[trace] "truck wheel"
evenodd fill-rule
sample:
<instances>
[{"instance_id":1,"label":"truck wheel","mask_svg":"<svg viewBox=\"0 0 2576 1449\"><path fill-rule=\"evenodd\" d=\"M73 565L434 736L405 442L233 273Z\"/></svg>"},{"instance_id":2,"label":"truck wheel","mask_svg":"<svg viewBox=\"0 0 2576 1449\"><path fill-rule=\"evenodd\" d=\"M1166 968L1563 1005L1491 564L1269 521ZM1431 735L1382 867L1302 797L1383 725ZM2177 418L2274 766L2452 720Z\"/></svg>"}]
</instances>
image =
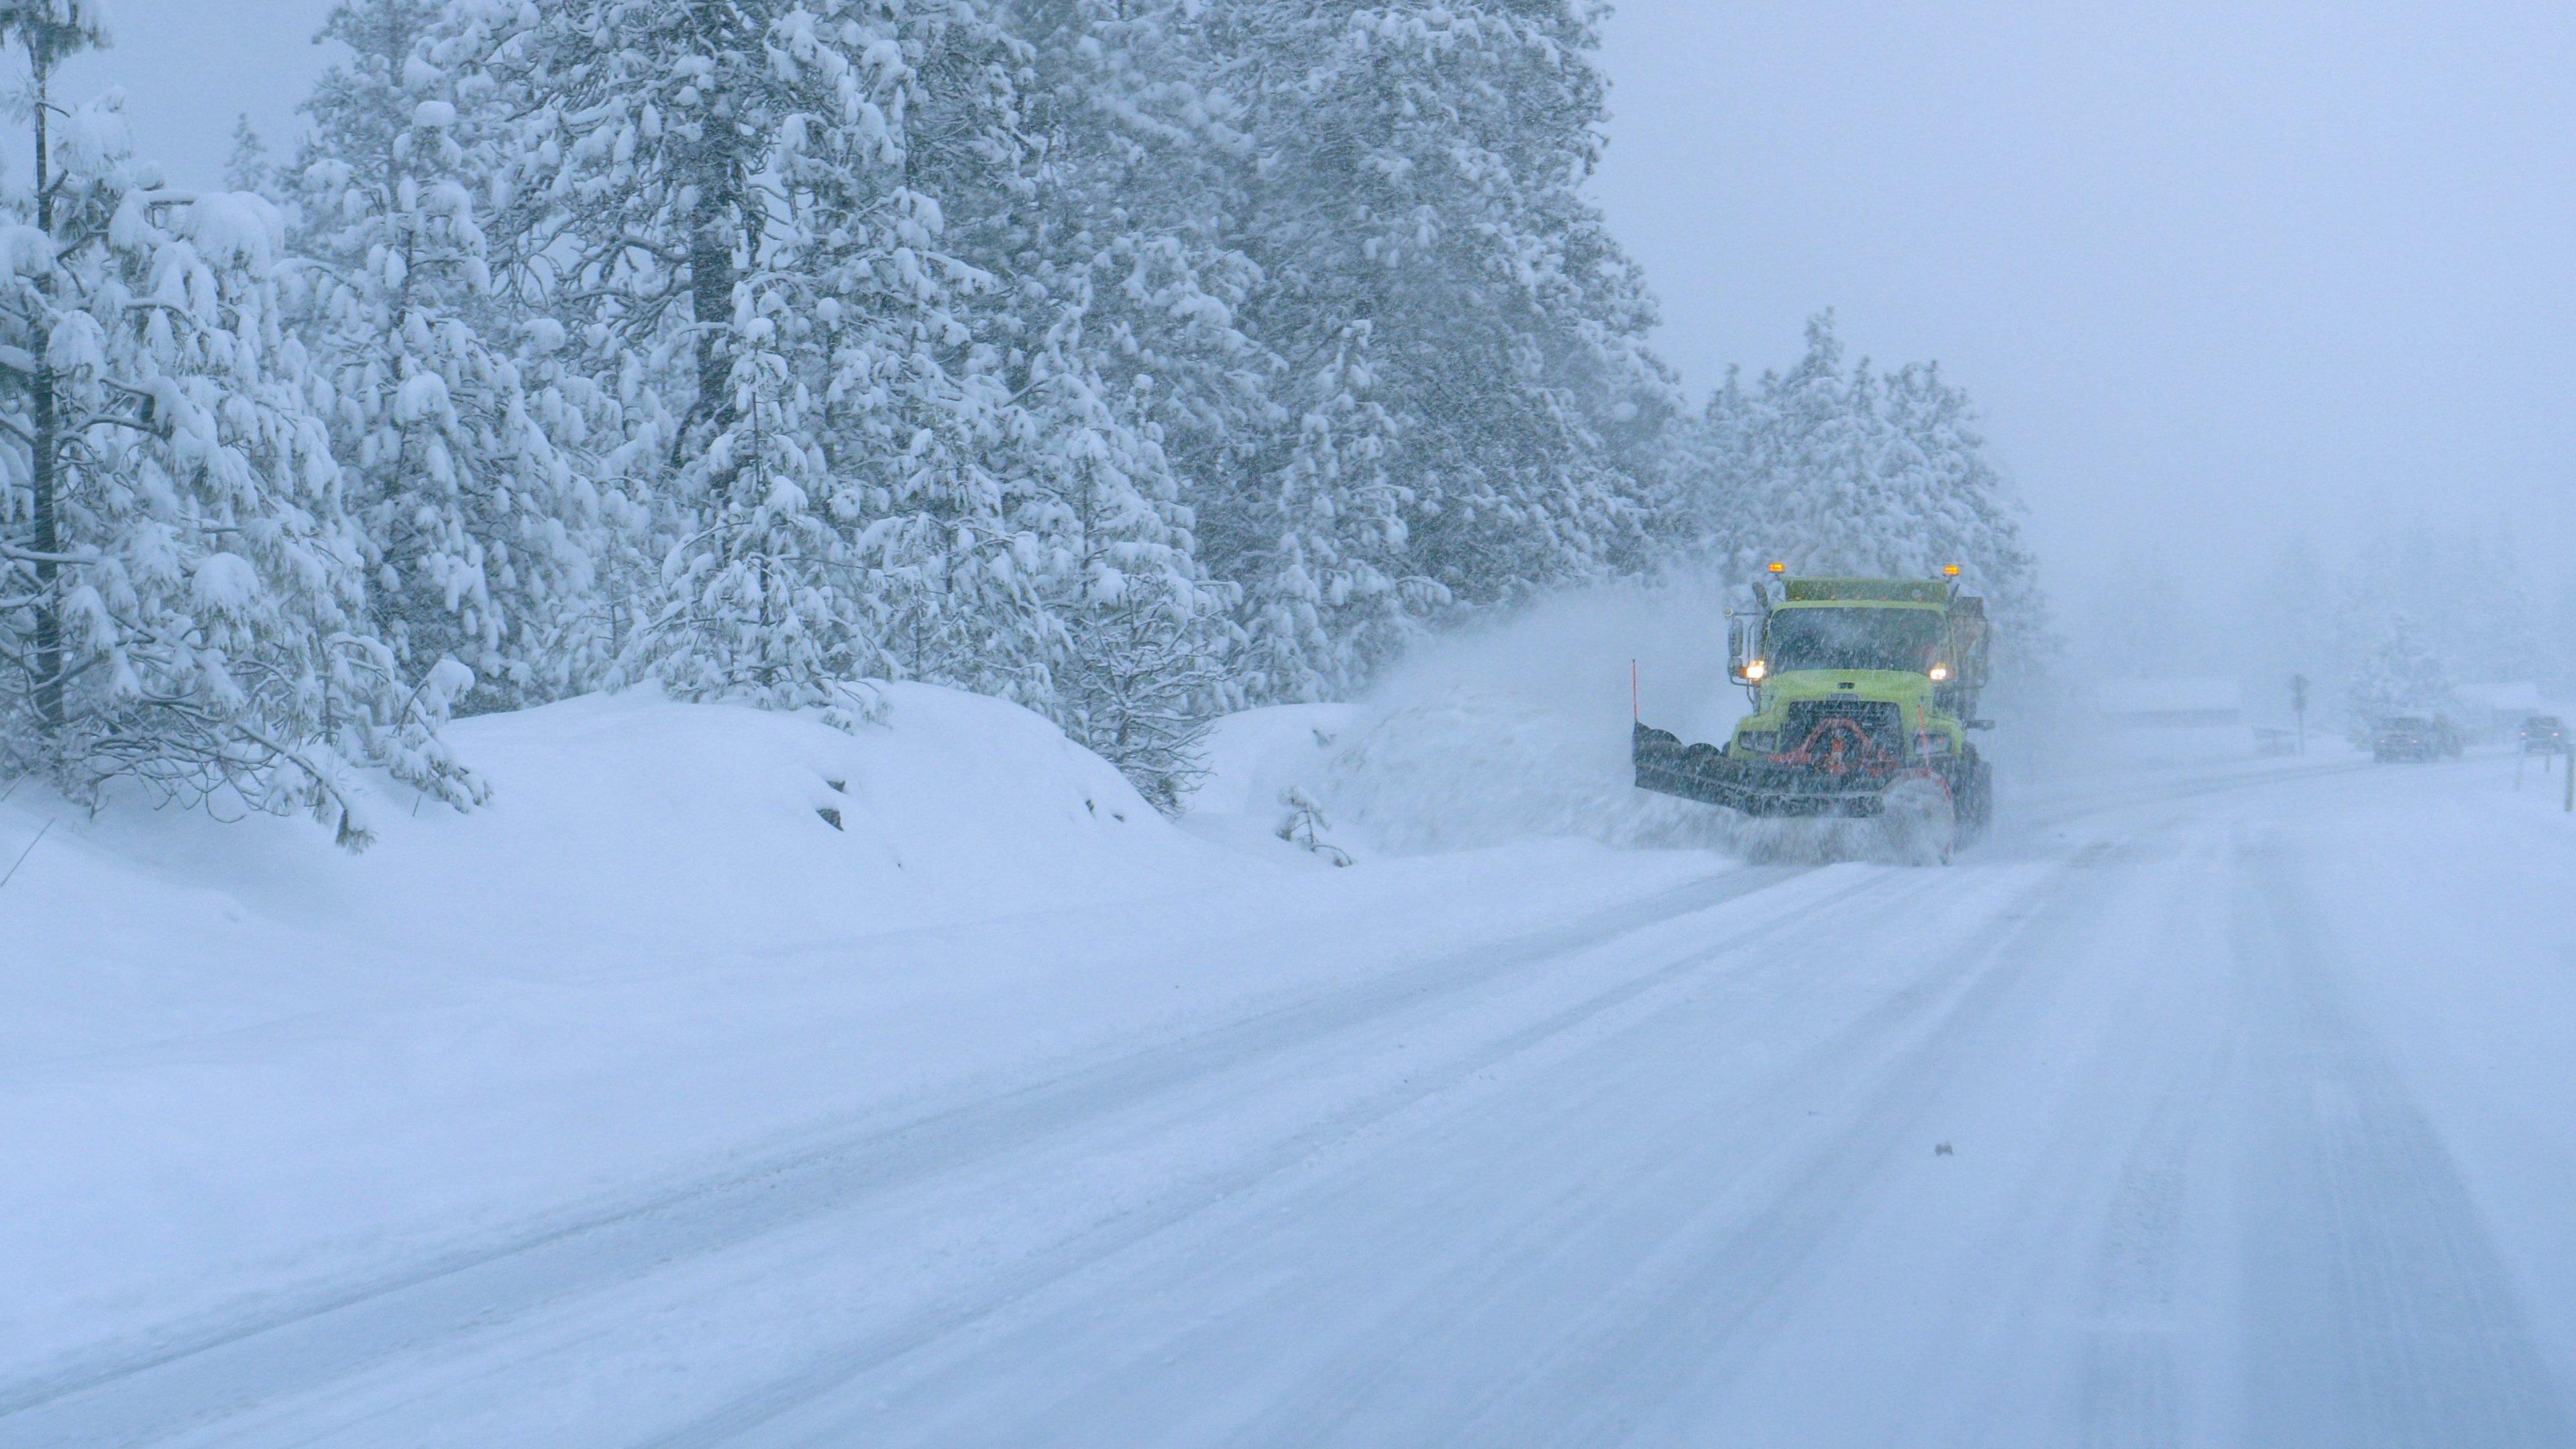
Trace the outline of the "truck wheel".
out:
<instances>
[{"instance_id":1,"label":"truck wheel","mask_svg":"<svg viewBox=\"0 0 2576 1449\"><path fill-rule=\"evenodd\" d=\"M1960 836L1960 816L1949 783L1935 775L1919 775L1896 781L1882 797L1879 819L1891 857L1900 864L1927 865L1948 864Z\"/></svg>"},{"instance_id":2,"label":"truck wheel","mask_svg":"<svg viewBox=\"0 0 2576 1449\"><path fill-rule=\"evenodd\" d=\"M1969 843L1981 838L1990 826L1992 815L1992 770L1988 763L1972 755L1943 776L1955 805L1960 843Z\"/></svg>"}]
</instances>

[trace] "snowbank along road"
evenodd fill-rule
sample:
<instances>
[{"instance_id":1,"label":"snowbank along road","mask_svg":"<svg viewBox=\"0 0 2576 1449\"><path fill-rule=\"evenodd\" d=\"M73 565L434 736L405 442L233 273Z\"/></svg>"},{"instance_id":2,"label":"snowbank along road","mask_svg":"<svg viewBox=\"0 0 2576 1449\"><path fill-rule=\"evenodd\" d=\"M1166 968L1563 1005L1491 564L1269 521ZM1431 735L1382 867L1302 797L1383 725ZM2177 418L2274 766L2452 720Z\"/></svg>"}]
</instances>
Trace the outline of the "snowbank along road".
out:
<instances>
[{"instance_id":1,"label":"snowbank along road","mask_svg":"<svg viewBox=\"0 0 2576 1449\"><path fill-rule=\"evenodd\" d=\"M1312 981L1176 1037L1142 1037L853 1122L592 1208L21 1373L0 1386L0 1445L2413 1445L2568 1446L2576 1355L2576 934L2567 899L2576 835L2502 759L2401 770L2326 765L2132 780L2017 803L2017 823L1949 869L1704 865L1644 892L1632 880L1517 933Z\"/></svg>"}]
</instances>

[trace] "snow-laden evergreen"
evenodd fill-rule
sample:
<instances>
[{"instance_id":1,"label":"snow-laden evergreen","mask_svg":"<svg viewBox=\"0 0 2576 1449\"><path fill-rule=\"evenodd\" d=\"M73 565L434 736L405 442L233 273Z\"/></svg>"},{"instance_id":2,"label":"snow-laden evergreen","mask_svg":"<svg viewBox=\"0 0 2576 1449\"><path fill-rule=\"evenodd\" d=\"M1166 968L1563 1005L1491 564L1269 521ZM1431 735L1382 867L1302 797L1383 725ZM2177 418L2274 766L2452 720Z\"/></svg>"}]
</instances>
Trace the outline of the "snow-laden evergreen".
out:
<instances>
[{"instance_id":1,"label":"snow-laden evergreen","mask_svg":"<svg viewBox=\"0 0 2576 1449\"><path fill-rule=\"evenodd\" d=\"M659 570L628 662L688 697L740 696L779 706L864 711L855 682L877 672L884 606L866 587L866 566L843 524L859 512L820 423L835 401L835 345L853 309L815 276L833 260L852 261L921 306L923 329L936 336L953 276L938 258L919 257L898 277L884 232L924 218L915 195L890 196L881 215L826 218L817 188L900 157L900 102L890 114L876 92L906 86L912 73L897 48L856 47L805 11L758 3L640 4L600 1L542 7L500 3L454 6L426 61L513 114L509 159L499 174L509 278L526 304L570 324L585 372L619 403L625 430L608 463L652 500Z\"/></svg>"},{"instance_id":2,"label":"snow-laden evergreen","mask_svg":"<svg viewBox=\"0 0 2576 1449\"><path fill-rule=\"evenodd\" d=\"M1956 563L2001 619L2007 653L2025 659L2046 628L2034 561L2022 539L2018 503L1985 449L1969 397L1929 362L1878 372L1866 360L1848 361L1830 312L1811 319L1800 361L1785 371L1765 373L1752 389L1730 376L1673 450L1678 476L1670 492L1671 533L1729 573L1747 573L1776 558L1800 572L1925 577Z\"/></svg>"},{"instance_id":3,"label":"snow-laden evergreen","mask_svg":"<svg viewBox=\"0 0 2576 1449\"><path fill-rule=\"evenodd\" d=\"M55 64L104 36L88 0L43 0L0 12L0 32L32 62L34 176L8 196L0 234L0 373L5 375L6 534L0 534L0 732L10 773L44 772L77 800L124 776L163 796L233 808L310 811L353 845L368 833L352 768L371 763L461 805L481 792L435 737L449 700L471 681L458 665L412 672L364 626L363 539L345 503L326 421L305 404L306 357L285 331L274 275L285 241L277 211L256 195L175 190L130 152L120 94L60 113L48 93Z\"/></svg>"},{"instance_id":4,"label":"snow-laden evergreen","mask_svg":"<svg viewBox=\"0 0 2576 1449\"><path fill-rule=\"evenodd\" d=\"M1313 698L1350 690L1402 645L1413 623L1448 606L1502 603L1633 558L1645 523L1639 441L1669 402L1667 378L1640 346L1653 312L1639 278L1580 189L1598 156L1605 87L1592 59L1600 7L1584 3L1331 3L1231 8L1215 20L1249 101L1250 163L1238 233L1264 279L1244 307L1245 325L1282 363L1274 394L1279 422L1247 457L1252 473L1210 516L1213 566L1246 587L1255 688L1269 698Z\"/></svg>"},{"instance_id":5,"label":"snow-laden evergreen","mask_svg":"<svg viewBox=\"0 0 2576 1449\"><path fill-rule=\"evenodd\" d=\"M2399 612L2379 619L2370 648L2361 658L2346 695L2349 722L2357 740L2366 742L2377 721L2393 715L2452 716L2459 709L2452 675L2444 659L2415 620Z\"/></svg>"},{"instance_id":6,"label":"snow-laden evergreen","mask_svg":"<svg viewBox=\"0 0 2576 1449\"><path fill-rule=\"evenodd\" d=\"M608 660L594 565L604 552L601 497L576 450L590 431L581 388L542 384L533 394L506 342L550 340L553 330L515 322L495 303L481 226L478 166L492 145L493 107L418 55L443 0L343 0L321 33L347 50L305 105L314 125L291 189L302 222L295 233L298 323L313 360L312 403L328 420L369 564L368 620L406 671L419 672L451 657L475 671L474 703L488 709L550 698L596 683Z\"/></svg>"},{"instance_id":7,"label":"snow-laden evergreen","mask_svg":"<svg viewBox=\"0 0 2576 1449\"><path fill-rule=\"evenodd\" d=\"M718 3L487 5L459 9L431 63L469 69L518 113L506 248L524 296L575 325L593 373L626 404L630 427L616 466L650 486L664 540L660 598L631 663L681 694L864 713L868 677L937 679L1022 700L1092 734L1057 691L1056 671L1091 668L1092 609L1165 619L1195 657L1212 639L1178 485L1095 364L1079 276L1015 282L1054 242L1030 201L1045 171L1020 96L1032 54L976 4Z\"/></svg>"},{"instance_id":8,"label":"snow-laden evergreen","mask_svg":"<svg viewBox=\"0 0 2576 1449\"><path fill-rule=\"evenodd\" d=\"M991 269L1011 279L996 309L1040 435L1057 435L1044 485L1076 515L1085 556L1073 589L1056 593L1069 636L1053 672L1055 714L1075 736L1122 765L1156 803L1171 807L1195 772L1194 744L1215 712L1243 701L1239 587L1207 577L1199 521L1241 474L1237 452L1267 417L1267 357L1237 324L1237 311L1257 279L1249 259L1223 235L1237 141L1233 104L1206 84L1213 62L1207 32L1180 3L1031 0L1013 11L1031 61L1021 87L1038 156L1023 193L983 194L991 212L975 232Z\"/></svg>"},{"instance_id":9,"label":"snow-laden evergreen","mask_svg":"<svg viewBox=\"0 0 2576 1449\"><path fill-rule=\"evenodd\" d=\"M2553 693L2569 676L2570 661L2542 590L2534 588L2514 534L2504 521L2442 521L2418 516L2379 518L2354 546L2330 551L2307 539L2297 539L2248 585L2236 645L2254 677L2284 682L2295 672L2311 678L2320 702L2340 700L2352 727L2365 731L2376 714L2482 712L2478 694L2490 687L2525 683Z\"/></svg>"}]
</instances>

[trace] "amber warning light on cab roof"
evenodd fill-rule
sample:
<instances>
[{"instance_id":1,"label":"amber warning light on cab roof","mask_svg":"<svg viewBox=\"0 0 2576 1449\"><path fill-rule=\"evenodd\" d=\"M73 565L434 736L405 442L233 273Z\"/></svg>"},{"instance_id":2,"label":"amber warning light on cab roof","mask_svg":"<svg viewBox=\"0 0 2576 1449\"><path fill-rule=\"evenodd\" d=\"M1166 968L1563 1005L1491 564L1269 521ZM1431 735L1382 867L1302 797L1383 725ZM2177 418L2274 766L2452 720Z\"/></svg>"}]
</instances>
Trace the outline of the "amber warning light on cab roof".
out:
<instances>
[{"instance_id":1,"label":"amber warning light on cab roof","mask_svg":"<svg viewBox=\"0 0 2576 1449\"><path fill-rule=\"evenodd\" d=\"M1957 577L1961 572L1960 566L1956 564L1943 565L1941 572L1947 577Z\"/></svg>"},{"instance_id":2,"label":"amber warning light on cab roof","mask_svg":"<svg viewBox=\"0 0 2576 1449\"><path fill-rule=\"evenodd\" d=\"M1784 574L1786 570L1786 564L1782 561L1773 561L1767 564L1767 571L1774 574Z\"/></svg>"}]
</instances>

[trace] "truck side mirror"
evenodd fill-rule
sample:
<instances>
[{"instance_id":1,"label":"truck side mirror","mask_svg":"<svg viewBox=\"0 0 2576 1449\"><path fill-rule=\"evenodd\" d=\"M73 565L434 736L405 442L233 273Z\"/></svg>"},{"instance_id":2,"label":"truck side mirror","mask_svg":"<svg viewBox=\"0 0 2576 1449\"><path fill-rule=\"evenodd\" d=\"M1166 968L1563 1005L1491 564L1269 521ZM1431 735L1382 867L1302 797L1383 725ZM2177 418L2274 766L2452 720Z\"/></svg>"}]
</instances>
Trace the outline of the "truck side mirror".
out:
<instances>
[{"instance_id":1,"label":"truck side mirror","mask_svg":"<svg viewBox=\"0 0 2576 1449\"><path fill-rule=\"evenodd\" d=\"M1759 682L1747 676L1746 668L1758 655L1761 618L1756 615L1730 614L1729 619L1729 653L1728 672L1731 680L1740 685L1752 686Z\"/></svg>"}]
</instances>

